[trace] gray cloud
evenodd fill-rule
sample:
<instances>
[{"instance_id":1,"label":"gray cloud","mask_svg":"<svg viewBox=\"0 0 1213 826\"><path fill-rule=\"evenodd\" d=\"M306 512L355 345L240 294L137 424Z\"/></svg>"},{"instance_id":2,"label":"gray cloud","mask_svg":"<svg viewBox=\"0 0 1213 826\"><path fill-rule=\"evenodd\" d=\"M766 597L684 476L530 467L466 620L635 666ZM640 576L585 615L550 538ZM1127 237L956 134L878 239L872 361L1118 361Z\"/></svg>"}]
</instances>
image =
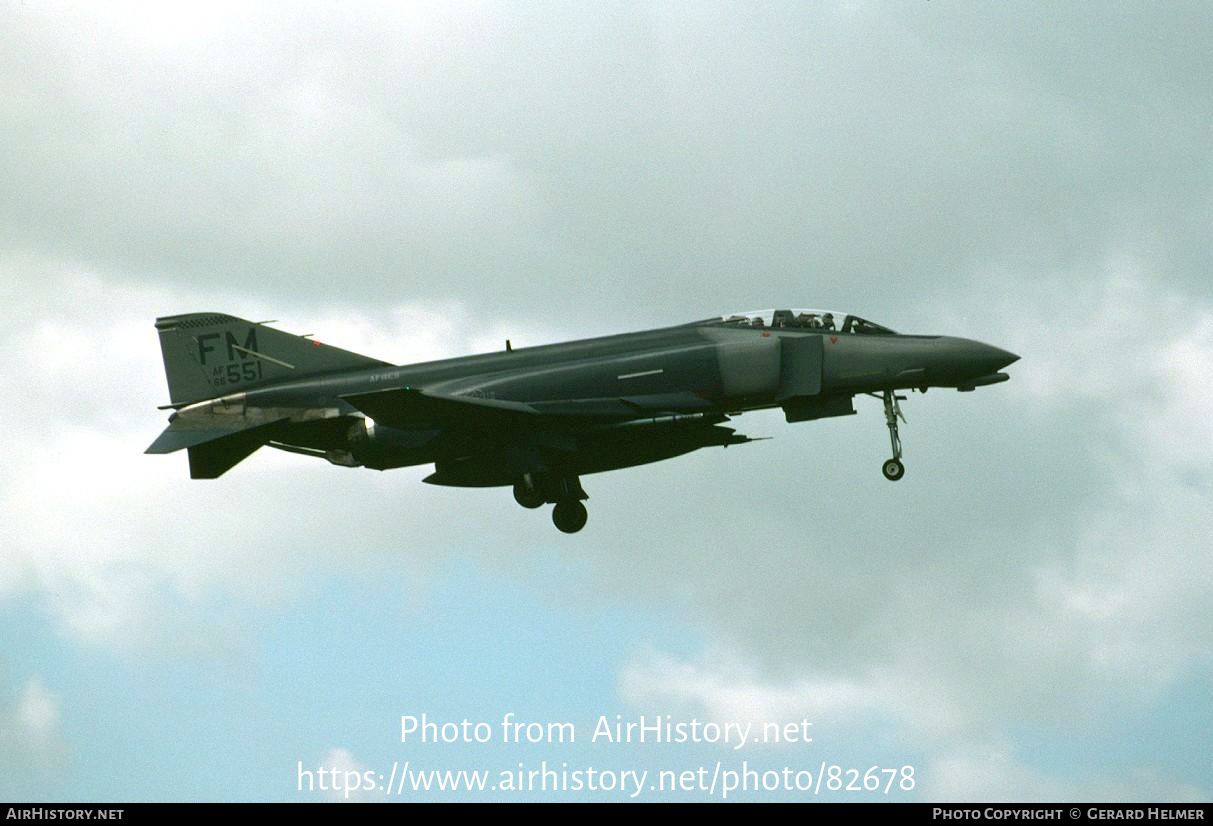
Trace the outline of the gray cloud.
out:
<instances>
[{"instance_id":1,"label":"gray cloud","mask_svg":"<svg viewBox=\"0 0 1213 826\"><path fill-rule=\"evenodd\" d=\"M688 318L726 306L774 303L805 292L834 305L863 297L884 312L903 286L959 287L971 268L1003 258L1030 270L1069 262L1125 232L1155 240L1169 265L1207 269L1210 166L1208 159L1207 16L1199 7L1131 10L1119 15L1023 6L981 10L941 6L702 6L692 13L643 4L593 11L554 4L455 7L419 15L325 5L262 9L183 48L136 36L137 18L110 20L95 38L81 39L94 13L51 6L7 10L6 179L12 183L0 204L9 246L31 246L174 279L216 278L270 295L305 285L328 301L375 301L428 300L454 292L529 318L551 299L631 311L635 289L668 307L696 293ZM1176 271L1195 290L1205 282Z\"/></svg>"},{"instance_id":2,"label":"gray cloud","mask_svg":"<svg viewBox=\"0 0 1213 826\"><path fill-rule=\"evenodd\" d=\"M257 8L238 17L172 21L47 3L0 9L0 237L7 322L0 343L6 365L38 364L0 420L18 438L0 486L0 514L11 528L0 592L62 593L49 606L65 627L101 645L150 644L164 619L187 624L212 606L213 587L254 604L289 599L310 570L325 569L346 519L368 526L367 541L342 562L377 570L387 559L421 583L433 564L454 552L500 568L556 543L548 521L517 509L503 491L449 492L416 484L421 473L359 474L261 453L216 488L187 483L181 461L138 455L157 430L163 390L150 320L157 314L211 309L284 320L283 327L397 361L649 326L768 304L847 306L900 330L972 335L1020 352L1012 383L969 395L933 392L906 405L907 480L890 487L876 473L888 445L876 403L861 399L859 417L791 427L773 413L743 417L742 431L778 439L590 479L592 520L576 546L593 570L596 593L545 595L572 611L619 599L672 609L740 665L716 675L720 685L806 694L841 686L939 744L940 765L974 765L970 752L944 747L949 736L1004 748L1007 717L1081 730L1093 704L1148 703L1207 659L1211 629L1200 592L1209 524L1210 223L1213 218L1209 12L1203 4L1098 9L1026 5L975 7L932 4L613 5L600 11L558 4L468 5L411 13L329 4ZM387 499L445 529L405 535L376 521ZM165 514L182 508L202 527L185 538ZM253 497L263 505L256 515L226 506ZM1036 776L1004 759L999 777ZM922 703L891 704L890 684Z\"/></svg>"}]
</instances>

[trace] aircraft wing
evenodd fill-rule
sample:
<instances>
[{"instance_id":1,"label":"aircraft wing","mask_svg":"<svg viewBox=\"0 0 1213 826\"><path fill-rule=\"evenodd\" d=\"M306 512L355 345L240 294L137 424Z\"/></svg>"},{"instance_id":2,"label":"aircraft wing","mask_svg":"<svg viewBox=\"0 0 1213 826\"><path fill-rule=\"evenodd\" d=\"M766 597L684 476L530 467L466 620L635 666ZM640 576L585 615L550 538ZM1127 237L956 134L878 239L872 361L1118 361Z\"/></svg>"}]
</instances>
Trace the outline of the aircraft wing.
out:
<instances>
[{"instance_id":1,"label":"aircraft wing","mask_svg":"<svg viewBox=\"0 0 1213 826\"><path fill-rule=\"evenodd\" d=\"M547 424L593 424L622 421L663 413L698 412L710 409L710 403L690 393L603 398L552 400L527 403L465 395L455 395L408 387L400 387L370 392L345 395L343 399L378 423L401 429L436 428L464 425L482 426L492 424L520 427L541 427Z\"/></svg>"},{"instance_id":2,"label":"aircraft wing","mask_svg":"<svg viewBox=\"0 0 1213 826\"><path fill-rule=\"evenodd\" d=\"M595 421L619 421L660 414L705 412L711 409L711 403L689 392L598 398L537 401L530 404L535 410L548 415L566 417L581 417Z\"/></svg>"},{"instance_id":3,"label":"aircraft wing","mask_svg":"<svg viewBox=\"0 0 1213 826\"><path fill-rule=\"evenodd\" d=\"M443 394L410 387L399 387L369 392L345 395L340 397L377 422L399 429L441 428L453 425L494 423L503 424L521 424L538 419L540 412L527 404L502 400Z\"/></svg>"}]
</instances>

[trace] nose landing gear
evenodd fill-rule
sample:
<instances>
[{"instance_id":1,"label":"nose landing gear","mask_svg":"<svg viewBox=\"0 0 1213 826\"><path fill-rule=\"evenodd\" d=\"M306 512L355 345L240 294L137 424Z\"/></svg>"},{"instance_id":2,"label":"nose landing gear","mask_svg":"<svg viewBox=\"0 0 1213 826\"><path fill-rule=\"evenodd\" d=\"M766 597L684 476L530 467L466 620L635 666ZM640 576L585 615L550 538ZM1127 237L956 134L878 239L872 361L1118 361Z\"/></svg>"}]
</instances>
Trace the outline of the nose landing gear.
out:
<instances>
[{"instance_id":1,"label":"nose landing gear","mask_svg":"<svg viewBox=\"0 0 1213 826\"><path fill-rule=\"evenodd\" d=\"M885 462L882 467L882 472L886 479L894 481L900 480L905 474L905 468L901 461L902 451L901 441L899 436L897 419L900 418L902 422L906 421L898 402L906 397L898 396L891 390L884 390L883 397L885 416L890 435L893 457Z\"/></svg>"}]
</instances>

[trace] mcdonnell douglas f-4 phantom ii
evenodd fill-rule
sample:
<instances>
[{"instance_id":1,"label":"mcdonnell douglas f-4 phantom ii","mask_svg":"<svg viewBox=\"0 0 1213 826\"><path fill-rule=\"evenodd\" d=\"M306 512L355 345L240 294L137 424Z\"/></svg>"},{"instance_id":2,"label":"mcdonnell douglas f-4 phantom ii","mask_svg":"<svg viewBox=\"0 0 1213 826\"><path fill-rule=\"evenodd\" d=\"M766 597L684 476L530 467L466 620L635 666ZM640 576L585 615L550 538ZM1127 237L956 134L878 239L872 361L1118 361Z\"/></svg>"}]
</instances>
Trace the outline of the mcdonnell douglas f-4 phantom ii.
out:
<instances>
[{"instance_id":1,"label":"mcdonnell douglas f-4 phantom ii","mask_svg":"<svg viewBox=\"0 0 1213 826\"><path fill-rule=\"evenodd\" d=\"M217 478L263 445L325 459L340 466L385 469L433 463L436 470L423 481L454 487L512 486L516 502L529 509L553 502L552 521L566 534L580 530L588 519L580 476L667 459L709 446L727 446L753 441L724 424L742 412L780 406L789 423L852 414L857 393L882 398L893 456L882 465L885 478L898 481L905 474L898 428L900 390L950 387L964 392L1009 379L1000 370L1019 358L1010 352L969 339L932 335L904 335L849 313L783 309L734 314L655 330L516 349L429 362L397 366L217 312L179 315L156 319L170 394L170 425L146 451L152 454L188 450L191 478Z\"/></svg>"}]
</instances>

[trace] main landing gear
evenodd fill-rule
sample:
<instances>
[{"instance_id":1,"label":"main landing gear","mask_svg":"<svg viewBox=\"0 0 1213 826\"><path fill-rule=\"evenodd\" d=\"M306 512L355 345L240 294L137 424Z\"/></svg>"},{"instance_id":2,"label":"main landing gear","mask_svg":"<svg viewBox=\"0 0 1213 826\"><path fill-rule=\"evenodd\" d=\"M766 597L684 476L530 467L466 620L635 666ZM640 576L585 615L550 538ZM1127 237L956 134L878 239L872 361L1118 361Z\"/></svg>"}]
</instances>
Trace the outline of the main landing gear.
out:
<instances>
[{"instance_id":1,"label":"main landing gear","mask_svg":"<svg viewBox=\"0 0 1213 826\"><path fill-rule=\"evenodd\" d=\"M580 531L586 524L588 517L587 510L580 500L572 499L567 499L555 503L552 514L553 523L562 532L571 534Z\"/></svg>"},{"instance_id":2,"label":"main landing gear","mask_svg":"<svg viewBox=\"0 0 1213 826\"><path fill-rule=\"evenodd\" d=\"M900 418L902 422L906 420L900 409L899 400L905 400L905 396L897 396L892 390L886 390L882 393L886 420L890 435L893 457L885 462L882 467L882 471L885 478L891 481L898 481L905 475L905 468L901 461L902 451L901 441L899 436L897 419Z\"/></svg>"},{"instance_id":3,"label":"main landing gear","mask_svg":"<svg viewBox=\"0 0 1213 826\"><path fill-rule=\"evenodd\" d=\"M517 503L523 507L529 509L535 509L541 507L546 501L542 493L536 488L532 487L528 487L526 483L520 481L513 486L513 494Z\"/></svg>"},{"instance_id":4,"label":"main landing gear","mask_svg":"<svg viewBox=\"0 0 1213 826\"><path fill-rule=\"evenodd\" d=\"M554 503L552 514L553 523L562 532L571 534L580 531L586 524L589 515L582 501L589 498L581 486L577 476L559 477L536 477L529 473L513 486L513 495L518 504L529 509L539 508L546 503Z\"/></svg>"}]
</instances>

